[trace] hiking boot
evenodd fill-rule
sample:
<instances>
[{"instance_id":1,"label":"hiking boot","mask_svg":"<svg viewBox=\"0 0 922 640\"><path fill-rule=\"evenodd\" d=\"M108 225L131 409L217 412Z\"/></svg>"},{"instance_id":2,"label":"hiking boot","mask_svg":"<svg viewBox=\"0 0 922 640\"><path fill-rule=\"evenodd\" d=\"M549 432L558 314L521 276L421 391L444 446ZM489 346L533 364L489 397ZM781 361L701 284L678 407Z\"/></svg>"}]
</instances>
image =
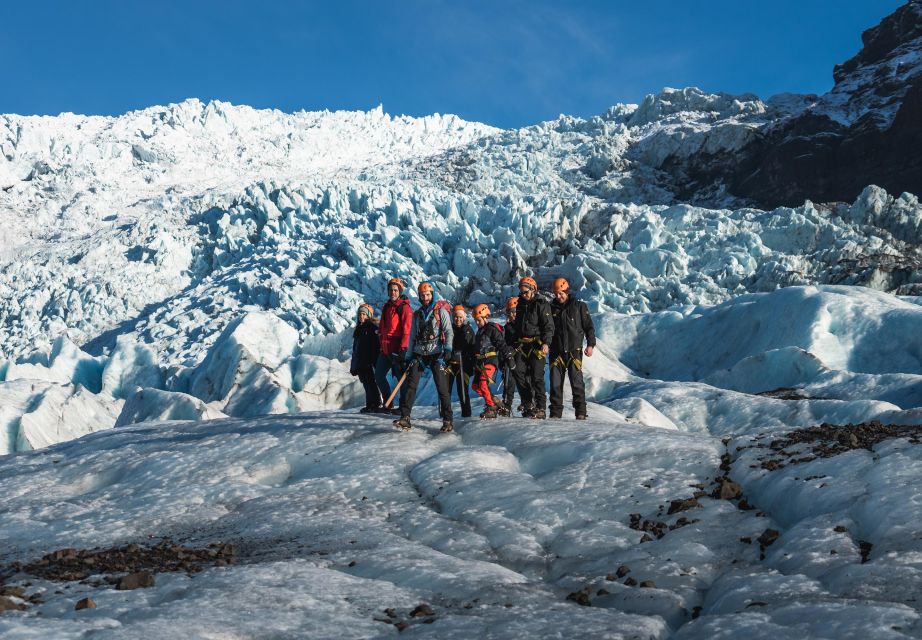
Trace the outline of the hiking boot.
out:
<instances>
[{"instance_id":1,"label":"hiking boot","mask_svg":"<svg viewBox=\"0 0 922 640\"><path fill-rule=\"evenodd\" d=\"M409 431L412 427L411 422L409 416L404 416L397 420L393 421L393 426L398 429L405 431Z\"/></svg>"},{"instance_id":2,"label":"hiking boot","mask_svg":"<svg viewBox=\"0 0 922 640\"><path fill-rule=\"evenodd\" d=\"M498 408L497 412L498 416L503 417L509 417L511 414L509 407L506 405L502 405L502 406Z\"/></svg>"},{"instance_id":3,"label":"hiking boot","mask_svg":"<svg viewBox=\"0 0 922 640\"><path fill-rule=\"evenodd\" d=\"M453 430L453 422L450 420L443 420L442 426L440 430L441 433L451 433Z\"/></svg>"},{"instance_id":4,"label":"hiking boot","mask_svg":"<svg viewBox=\"0 0 922 640\"><path fill-rule=\"evenodd\" d=\"M575 420L587 420L587 415L585 414L576 414L575 418L577 419Z\"/></svg>"},{"instance_id":5,"label":"hiking boot","mask_svg":"<svg viewBox=\"0 0 922 640\"><path fill-rule=\"evenodd\" d=\"M520 414L524 414L526 407L522 404L521 404L517 406L516 411L520 413Z\"/></svg>"},{"instance_id":6,"label":"hiking boot","mask_svg":"<svg viewBox=\"0 0 922 640\"><path fill-rule=\"evenodd\" d=\"M562 419L562 412L559 413L555 411L551 411L550 415L549 416L550 419Z\"/></svg>"},{"instance_id":7,"label":"hiking boot","mask_svg":"<svg viewBox=\"0 0 922 640\"><path fill-rule=\"evenodd\" d=\"M392 415L401 415L401 411L400 407L393 407L387 410Z\"/></svg>"},{"instance_id":8,"label":"hiking boot","mask_svg":"<svg viewBox=\"0 0 922 640\"><path fill-rule=\"evenodd\" d=\"M534 419L540 419L542 420L547 418L546 413L544 409L540 409L534 408L526 417Z\"/></svg>"},{"instance_id":9,"label":"hiking boot","mask_svg":"<svg viewBox=\"0 0 922 640\"><path fill-rule=\"evenodd\" d=\"M367 406L359 410L359 413L364 414L378 413L381 407Z\"/></svg>"},{"instance_id":10,"label":"hiking boot","mask_svg":"<svg viewBox=\"0 0 922 640\"><path fill-rule=\"evenodd\" d=\"M533 411L533 407L528 407L523 405L519 405L518 410L522 417L528 418Z\"/></svg>"},{"instance_id":11,"label":"hiking boot","mask_svg":"<svg viewBox=\"0 0 922 640\"><path fill-rule=\"evenodd\" d=\"M494 406L487 406L485 410L481 415L481 420L488 419L496 419L498 412L497 408L494 404Z\"/></svg>"}]
</instances>

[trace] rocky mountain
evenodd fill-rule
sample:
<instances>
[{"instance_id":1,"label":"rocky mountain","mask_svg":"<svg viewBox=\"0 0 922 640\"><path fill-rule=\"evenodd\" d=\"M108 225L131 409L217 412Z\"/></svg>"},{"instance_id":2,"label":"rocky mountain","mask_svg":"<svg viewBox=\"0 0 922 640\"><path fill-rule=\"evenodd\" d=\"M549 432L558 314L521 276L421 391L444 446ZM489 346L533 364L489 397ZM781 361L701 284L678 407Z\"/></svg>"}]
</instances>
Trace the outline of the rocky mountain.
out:
<instances>
[{"instance_id":1,"label":"rocky mountain","mask_svg":"<svg viewBox=\"0 0 922 640\"><path fill-rule=\"evenodd\" d=\"M862 33L863 47L859 53L834 69L835 88L821 96L799 96L806 108L779 117L754 131L751 140L734 154L702 153L688 159L671 155L660 165L681 185L675 192L680 199L695 200L714 191L716 183L735 197L746 199L763 208L802 203L806 198L815 201L851 201L869 184L877 184L892 193L922 192L922 161L917 151L922 141L922 1L910 0L878 25Z\"/></svg>"}]
</instances>

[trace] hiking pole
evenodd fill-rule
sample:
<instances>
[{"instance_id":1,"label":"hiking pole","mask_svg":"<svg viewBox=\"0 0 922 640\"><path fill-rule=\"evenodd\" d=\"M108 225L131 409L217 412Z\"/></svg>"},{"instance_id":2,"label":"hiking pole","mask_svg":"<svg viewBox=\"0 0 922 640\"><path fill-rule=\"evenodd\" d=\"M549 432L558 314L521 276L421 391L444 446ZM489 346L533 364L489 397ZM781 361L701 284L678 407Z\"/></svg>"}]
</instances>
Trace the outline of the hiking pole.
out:
<instances>
[{"instance_id":1,"label":"hiking pole","mask_svg":"<svg viewBox=\"0 0 922 640\"><path fill-rule=\"evenodd\" d=\"M411 360L409 364L405 369L403 374L394 388L384 405L387 408L391 408L393 400L406 378L410 369L410 367L414 365L415 360Z\"/></svg>"},{"instance_id":2,"label":"hiking pole","mask_svg":"<svg viewBox=\"0 0 922 640\"><path fill-rule=\"evenodd\" d=\"M463 364L463 356L460 350L458 355L459 361L459 372L458 376L461 389L461 393L459 399L464 403L469 404L470 400L465 381L465 376Z\"/></svg>"}]
</instances>

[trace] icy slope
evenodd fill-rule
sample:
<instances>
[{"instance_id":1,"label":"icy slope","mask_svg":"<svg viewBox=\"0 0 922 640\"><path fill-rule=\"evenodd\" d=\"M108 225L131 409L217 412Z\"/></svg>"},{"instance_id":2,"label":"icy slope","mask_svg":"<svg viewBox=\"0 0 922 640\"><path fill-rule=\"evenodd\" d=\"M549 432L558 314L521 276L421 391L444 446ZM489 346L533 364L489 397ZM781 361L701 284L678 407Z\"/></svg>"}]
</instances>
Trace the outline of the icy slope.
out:
<instances>
[{"instance_id":1,"label":"icy slope","mask_svg":"<svg viewBox=\"0 0 922 640\"><path fill-rule=\"evenodd\" d=\"M915 637L920 625L912 600L922 584L915 557L920 543L900 532L918 519L911 497L920 495L917 448L900 439L772 471L759 467L767 449L744 449L761 430L756 423L725 447L719 438L627 423L618 415L593 404L589 423L462 422L454 435L439 435L435 420L420 420L412 433L396 433L385 419L333 412L184 424L149 424L117 429L7 460L0 471L0 489L5 497L0 535L6 542L0 562L28 561L59 548L108 547L168 536L190 547L232 542L237 550L235 564L194 574L159 573L152 588L119 592L97 578L63 585L18 574L5 580L41 594L42 603L0 617L0 635L11 638L172 637L178 625L190 636L209 637L229 627L250 637L371 637L394 632L393 623L407 622L415 635L430 637L549 637L580 635L604 638L708 638L718 633L763 638ZM738 500L706 497L726 468L756 511L737 508ZM99 608L74 612L74 602L89 595ZM408 613L423 601L434 613L414 618ZM895 481L906 503L891 501ZM786 402L772 399L777 413Z\"/></svg>"}]
</instances>

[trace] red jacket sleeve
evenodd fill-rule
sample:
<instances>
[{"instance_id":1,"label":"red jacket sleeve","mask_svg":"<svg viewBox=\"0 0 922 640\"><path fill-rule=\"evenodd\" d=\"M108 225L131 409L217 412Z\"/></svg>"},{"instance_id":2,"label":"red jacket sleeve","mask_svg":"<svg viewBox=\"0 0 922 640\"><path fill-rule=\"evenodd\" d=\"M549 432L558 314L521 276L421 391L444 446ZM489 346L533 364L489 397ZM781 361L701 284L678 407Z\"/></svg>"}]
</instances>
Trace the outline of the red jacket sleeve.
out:
<instances>
[{"instance_id":1,"label":"red jacket sleeve","mask_svg":"<svg viewBox=\"0 0 922 640\"><path fill-rule=\"evenodd\" d=\"M409 303L401 304L400 318L402 326L401 350L406 351L408 346L412 323L413 314Z\"/></svg>"}]
</instances>

